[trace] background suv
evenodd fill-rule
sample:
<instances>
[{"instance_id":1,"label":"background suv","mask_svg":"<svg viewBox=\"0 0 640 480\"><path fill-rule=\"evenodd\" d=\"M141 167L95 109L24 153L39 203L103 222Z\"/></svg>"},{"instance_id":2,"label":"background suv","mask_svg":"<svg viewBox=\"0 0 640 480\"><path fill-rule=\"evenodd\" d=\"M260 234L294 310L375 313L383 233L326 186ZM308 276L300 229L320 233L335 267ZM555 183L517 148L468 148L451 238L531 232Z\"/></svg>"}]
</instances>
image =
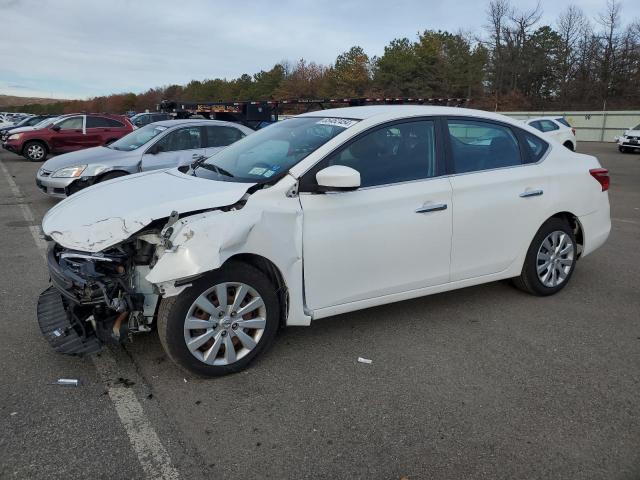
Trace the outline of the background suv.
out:
<instances>
[{"instance_id":1,"label":"background suv","mask_svg":"<svg viewBox=\"0 0 640 480\"><path fill-rule=\"evenodd\" d=\"M165 120L172 120L172 115L165 113L141 113L131 116L130 120L134 126L139 128L152 123Z\"/></svg>"},{"instance_id":2,"label":"background suv","mask_svg":"<svg viewBox=\"0 0 640 480\"><path fill-rule=\"evenodd\" d=\"M134 128L127 118L123 116L102 114L69 114L61 117L51 124L47 124L42 128L10 134L2 146L8 150L21 155L32 161L44 161L49 153L57 154L70 152L100 145L106 145L122 137L133 130Z\"/></svg>"}]
</instances>

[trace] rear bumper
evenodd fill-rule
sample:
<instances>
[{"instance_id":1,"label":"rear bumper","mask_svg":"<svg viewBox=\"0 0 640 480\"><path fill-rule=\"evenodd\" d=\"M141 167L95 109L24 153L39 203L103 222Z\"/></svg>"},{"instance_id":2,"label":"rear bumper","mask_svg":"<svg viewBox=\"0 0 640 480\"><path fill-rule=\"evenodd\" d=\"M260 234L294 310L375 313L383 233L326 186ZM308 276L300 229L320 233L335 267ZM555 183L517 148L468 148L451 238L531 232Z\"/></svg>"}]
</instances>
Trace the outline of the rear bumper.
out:
<instances>
[{"instance_id":1,"label":"rear bumper","mask_svg":"<svg viewBox=\"0 0 640 480\"><path fill-rule=\"evenodd\" d=\"M589 254L604 244L608 238L611 230L610 207L607 193L603 191L602 195L606 197L599 209L590 214L578 217L584 234L584 247L582 253L583 257Z\"/></svg>"}]
</instances>

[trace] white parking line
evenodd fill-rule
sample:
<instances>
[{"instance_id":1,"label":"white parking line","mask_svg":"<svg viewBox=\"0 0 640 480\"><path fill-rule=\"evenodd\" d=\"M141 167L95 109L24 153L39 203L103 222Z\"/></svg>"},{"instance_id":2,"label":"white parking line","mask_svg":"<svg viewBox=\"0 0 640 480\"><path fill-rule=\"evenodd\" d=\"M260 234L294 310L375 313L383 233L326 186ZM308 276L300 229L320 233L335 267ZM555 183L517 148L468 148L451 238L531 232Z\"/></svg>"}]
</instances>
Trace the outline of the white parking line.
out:
<instances>
[{"instance_id":1,"label":"white parking line","mask_svg":"<svg viewBox=\"0 0 640 480\"><path fill-rule=\"evenodd\" d=\"M118 368L115 360L108 349L104 349L99 357L94 354L91 358L102 380L107 386L108 394L114 405L119 418L129 438L130 442L147 479L175 480L179 478L178 472L173 466L169 455L151 424L146 417L143 409L134 392L129 388L111 386L110 381L117 377ZM20 189L1 160L0 161L0 168L6 180L13 195L19 200L25 198ZM38 225L31 225L29 228L39 252L45 259L47 246L41 235ZM27 203L18 203L25 221L31 224L35 223L35 216Z\"/></svg>"}]
</instances>

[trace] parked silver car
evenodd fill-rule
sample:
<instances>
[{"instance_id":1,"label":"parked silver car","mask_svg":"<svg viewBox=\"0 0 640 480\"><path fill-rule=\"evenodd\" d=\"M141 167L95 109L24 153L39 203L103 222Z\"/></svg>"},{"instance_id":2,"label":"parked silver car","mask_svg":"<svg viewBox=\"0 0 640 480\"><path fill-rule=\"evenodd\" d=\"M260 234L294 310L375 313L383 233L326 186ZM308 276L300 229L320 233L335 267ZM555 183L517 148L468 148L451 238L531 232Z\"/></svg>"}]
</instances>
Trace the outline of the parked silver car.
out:
<instances>
[{"instance_id":1,"label":"parked silver car","mask_svg":"<svg viewBox=\"0 0 640 480\"><path fill-rule=\"evenodd\" d=\"M190 165L200 157L212 155L221 149L253 132L250 128L235 123L211 120L168 120L150 124L136 130L107 146L96 147L65 154L47 160L37 172L36 183L40 190L53 197L63 198L96 183L136 172Z\"/></svg>"}]
</instances>

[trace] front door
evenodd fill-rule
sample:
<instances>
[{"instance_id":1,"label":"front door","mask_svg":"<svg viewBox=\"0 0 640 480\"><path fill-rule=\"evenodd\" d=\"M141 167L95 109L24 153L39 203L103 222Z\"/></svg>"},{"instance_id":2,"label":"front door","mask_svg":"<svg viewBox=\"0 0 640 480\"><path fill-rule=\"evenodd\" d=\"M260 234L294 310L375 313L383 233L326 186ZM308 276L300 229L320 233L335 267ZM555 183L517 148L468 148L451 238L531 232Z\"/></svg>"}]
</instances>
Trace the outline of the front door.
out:
<instances>
[{"instance_id":1,"label":"front door","mask_svg":"<svg viewBox=\"0 0 640 480\"><path fill-rule=\"evenodd\" d=\"M148 170L179 167L180 166L189 165L199 157L205 154L206 150L204 146L201 126L191 126L176 129L169 132L148 148L142 159L141 168L142 171Z\"/></svg>"},{"instance_id":2,"label":"front door","mask_svg":"<svg viewBox=\"0 0 640 480\"><path fill-rule=\"evenodd\" d=\"M86 148L85 141L85 135L84 116L80 115L66 118L55 125L59 127L59 130L53 132L51 139L51 144L52 148L55 153L64 153Z\"/></svg>"},{"instance_id":3,"label":"front door","mask_svg":"<svg viewBox=\"0 0 640 480\"><path fill-rule=\"evenodd\" d=\"M440 175L440 149L436 147L434 120L417 120L383 126L364 134L317 165L302 178L300 198L303 214L304 286L307 307L314 310L449 282L452 209L450 181ZM330 193L313 193L315 173L329 165L344 165L357 169L361 175L361 188L354 191Z\"/></svg>"}]
</instances>

